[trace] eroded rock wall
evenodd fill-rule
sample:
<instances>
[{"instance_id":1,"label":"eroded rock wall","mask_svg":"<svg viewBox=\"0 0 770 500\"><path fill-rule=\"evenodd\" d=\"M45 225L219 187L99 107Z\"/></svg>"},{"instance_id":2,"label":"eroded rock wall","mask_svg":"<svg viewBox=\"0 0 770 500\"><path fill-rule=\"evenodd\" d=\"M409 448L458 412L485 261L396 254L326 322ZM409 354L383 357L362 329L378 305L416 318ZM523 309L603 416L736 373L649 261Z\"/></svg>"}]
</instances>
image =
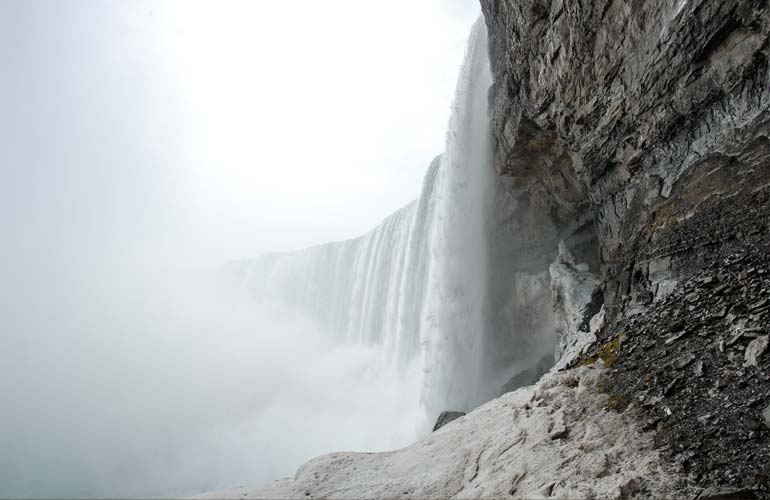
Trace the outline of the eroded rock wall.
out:
<instances>
[{"instance_id":1,"label":"eroded rock wall","mask_svg":"<svg viewBox=\"0 0 770 500\"><path fill-rule=\"evenodd\" d=\"M681 471L697 484L736 487L768 497L770 429L763 425L761 412L770 402L770 355L744 367L749 343L770 333L770 311L750 308L770 295L767 278L770 243L770 75L769 56L770 7L766 1L708 0L480 0L489 30L490 57L494 81L489 97L495 164L519 203L517 217L530 246L547 248L531 260L534 269L556 260L559 240L564 240L578 262L588 262L600 276L606 322L592 351L580 363L601 357L611 361L609 390L621 401L642 407ZM750 332L727 345L740 329ZM676 331L688 333L671 340Z\"/></svg>"},{"instance_id":2,"label":"eroded rock wall","mask_svg":"<svg viewBox=\"0 0 770 500\"><path fill-rule=\"evenodd\" d=\"M514 184L560 232L568 235L589 220L594 220L606 280L610 317L620 312L635 292L647 298L632 280L635 270L647 271L647 239L667 222L656 211L689 189L685 174L708 162L710 170L722 167L736 174L758 158L751 152L767 142L769 87L767 56L769 10L763 1L605 1L481 0L490 35L490 56L495 80L490 97L495 156L498 172L515 180ZM704 197L710 194L699 189L694 195Z\"/></svg>"}]
</instances>

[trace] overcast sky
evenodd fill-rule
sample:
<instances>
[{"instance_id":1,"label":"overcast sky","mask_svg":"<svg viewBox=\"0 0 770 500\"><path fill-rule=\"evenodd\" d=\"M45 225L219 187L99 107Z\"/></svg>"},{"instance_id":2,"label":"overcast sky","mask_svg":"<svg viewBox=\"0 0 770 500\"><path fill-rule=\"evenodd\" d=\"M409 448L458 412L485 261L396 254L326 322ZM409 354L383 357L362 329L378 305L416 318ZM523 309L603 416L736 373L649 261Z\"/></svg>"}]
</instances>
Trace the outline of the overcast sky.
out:
<instances>
[{"instance_id":1,"label":"overcast sky","mask_svg":"<svg viewBox=\"0 0 770 500\"><path fill-rule=\"evenodd\" d=\"M453 91L469 29L479 11L476 0L340 0L248 1L0 0L0 169L0 219L6 264L33 268L46 261L75 261L110 267L112 262L140 259L160 265L215 265L226 260L356 236L370 229L385 216L417 196L423 174L431 158L442 150Z\"/></svg>"}]
</instances>

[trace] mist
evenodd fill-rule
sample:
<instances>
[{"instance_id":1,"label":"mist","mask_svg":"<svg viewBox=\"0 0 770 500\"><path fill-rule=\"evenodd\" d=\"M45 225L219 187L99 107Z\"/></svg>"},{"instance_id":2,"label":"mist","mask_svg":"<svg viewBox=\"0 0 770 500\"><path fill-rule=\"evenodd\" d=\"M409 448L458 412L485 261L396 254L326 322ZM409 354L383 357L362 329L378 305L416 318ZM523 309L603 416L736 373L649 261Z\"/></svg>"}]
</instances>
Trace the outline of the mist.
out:
<instances>
[{"instance_id":1,"label":"mist","mask_svg":"<svg viewBox=\"0 0 770 500\"><path fill-rule=\"evenodd\" d=\"M442 149L454 83L470 26L479 11L475 2L446 1L350 2L236 2L50 1L0 2L0 97L5 111L0 119L0 318L0 362L5 369L0 382L0 497L173 497L240 485L259 484L291 474L308 458L335 450L378 451L406 445L432 424L419 403L418 365L393 368L373 346L332 344L335 333L299 309L270 301L254 302L222 292L219 271L231 260L362 235L393 211L417 197L427 164Z\"/></svg>"},{"instance_id":2,"label":"mist","mask_svg":"<svg viewBox=\"0 0 770 500\"><path fill-rule=\"evenodd\" d=\"M19 303L10 325L11 335L4 334L0 361L7 371L2 383L3 404L0 479L2 496L83 497L181 495L241 484L257 484L292 474L298 465L316 455L336 449L388 449L405 445L414 438L421 423L416 389L408 384L410 372L391 373L374 348L332 346L314 323L278 305L254 305L217 296L209 275L185 276L164 272L120 277L118 286L94 290L63 290L52 284L64 302L56 309L49 303ZM45 332L45 338L29 336L30 332Z\"/></svg>"}]
</instances>

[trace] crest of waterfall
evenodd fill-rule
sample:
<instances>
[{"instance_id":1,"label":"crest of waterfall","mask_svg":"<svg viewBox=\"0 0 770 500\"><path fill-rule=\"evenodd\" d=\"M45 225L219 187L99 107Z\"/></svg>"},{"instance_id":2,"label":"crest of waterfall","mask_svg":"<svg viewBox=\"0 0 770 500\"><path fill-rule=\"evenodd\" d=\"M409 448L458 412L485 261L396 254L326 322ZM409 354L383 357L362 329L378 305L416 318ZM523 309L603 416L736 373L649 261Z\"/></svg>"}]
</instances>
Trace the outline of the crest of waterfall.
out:
<instances>
[{"instance_id":1,"label":"crest of waterfall","mask_svg":"<svg viewBox=\"0 0 770 500\"><path fill-rule=\"evenodd\" d=\"M229 270L239 277L247 293L259 300L277 300L308 312L339 343L378 344L386 361L401 365L419 363L422 376L422 403L429 416L448 408L467 410L494 396L501 384L483 390L485 341L490 324L487 313L489 221L495 185L490 153L486 94L491 84L485 23L480 18L473 27L456 90L444 153L433 161L425 176L420 197L387 218L370 233L355 239L325 244L295 252L269 255L253 260L229 264Z\"/></svg>"}]
</instances>

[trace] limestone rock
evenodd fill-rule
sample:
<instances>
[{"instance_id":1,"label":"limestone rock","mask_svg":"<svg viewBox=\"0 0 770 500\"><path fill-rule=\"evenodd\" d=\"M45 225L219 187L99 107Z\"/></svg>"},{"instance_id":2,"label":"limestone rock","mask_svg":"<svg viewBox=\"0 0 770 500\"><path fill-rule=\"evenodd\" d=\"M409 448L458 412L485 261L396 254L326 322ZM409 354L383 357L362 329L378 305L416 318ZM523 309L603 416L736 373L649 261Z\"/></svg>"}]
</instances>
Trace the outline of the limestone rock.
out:
<instances>
[{"instance_id":1,"label":"limestone rock","mask_svg":"<svg viewBox=\"0 0 770 500\"><path fill-rule=\"evenodd\" d=\"M745 356L744 367L757 366L757 359L768 349L768 336L765 335L752 340L748 345L745 352Z\"/></svg>"},{"instance_id":2,"label":"limestone rock","mask_svg":"<svg viewBox=\"0 0 770 500\"><path fill-rule=\"evenodd\" d=\"M562 368L566 366L580 354L585 348L596 340L595 334L590 327L590 319L600 312L591 309L594 293L599 287L599 278L589 271L588 267L585 263L578 264L565 243L560 241L558 258L550 265L551 285L558 343L556 352L557 368Z\"/></svg>"}]
</instances>

